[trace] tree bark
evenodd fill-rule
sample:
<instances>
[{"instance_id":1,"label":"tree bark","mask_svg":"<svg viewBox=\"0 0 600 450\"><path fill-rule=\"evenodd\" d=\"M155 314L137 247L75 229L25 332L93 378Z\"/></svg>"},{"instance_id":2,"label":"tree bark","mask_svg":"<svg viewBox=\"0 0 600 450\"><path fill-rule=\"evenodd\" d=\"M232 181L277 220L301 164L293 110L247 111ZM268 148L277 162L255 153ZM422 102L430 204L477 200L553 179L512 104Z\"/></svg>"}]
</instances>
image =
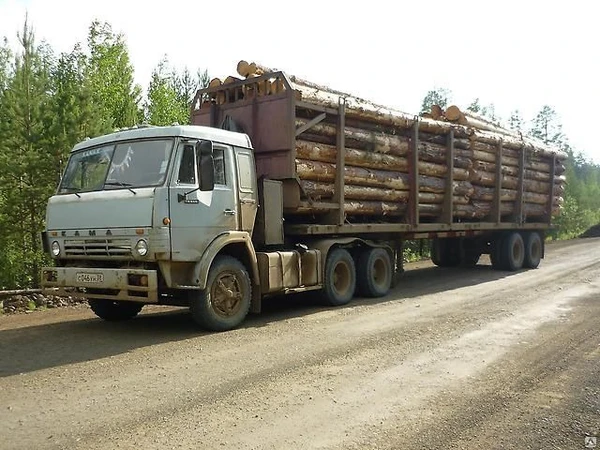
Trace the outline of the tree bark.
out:
<instances>
[{"instance_id":1,"label":"tree bark","mask_svg":"<svg viewBox=\"0 0 600 450\"><path fill-rule=\"evenodd\" d=\"M349 148L345 148L345 160L346 164L352 166L386 170L404 172L408 173L409 167L409 162L407 158L394 155L371 152ZM325 144L316 144L306 141L296 141L296 147L297 157L303 159L332 163L336 163L337 148L333 146ZM419 173L432 176L444 176L447 172L447 166L440 164L432 163L424 161L419 161ZM461 181L469 180L469 171L458 167L453 170L454 179Z\"/></svg>"},{"instance_id":2,"label":"tree bark","mask_svg":"<svg viewBox=\"0 0 600 450\"><path fill-rule=\"evenodd\" d=\"M344 195L347 200L365 200L406 203L409 199L409 190L394 190L381 188L352 185L345 185ZM300 184L303 190L309 198L315 201L332 198L335 187L333 183L315 182L301 179ZM427 192L419 192L419 203L425 203L438 204L444 201L444 194ZM453 201L457 204L466 204L470 201L466 195L453 195Z\"/></svg>"},{"instance_id":3,"label":"tree bark","mask_svg":"<svg viewBox=\"0 0 600 450\"><path fill-rule=\"evenodd\" d=\"M350 166L345 166L345 184L352 185L379 187L401 190L410 190L410 185L408 174L403 173ZM296 171L300 180L306 180L328 182L333 182L335 179L335 168L334 164L308 160L296 159ZM445 179L424 175L419 176L420 191L424 192L445 193ZM464 181L456 181L454 184L454 195L471 195L473 191L473 187L470 182Z\"/></svg>"}]
</instances>

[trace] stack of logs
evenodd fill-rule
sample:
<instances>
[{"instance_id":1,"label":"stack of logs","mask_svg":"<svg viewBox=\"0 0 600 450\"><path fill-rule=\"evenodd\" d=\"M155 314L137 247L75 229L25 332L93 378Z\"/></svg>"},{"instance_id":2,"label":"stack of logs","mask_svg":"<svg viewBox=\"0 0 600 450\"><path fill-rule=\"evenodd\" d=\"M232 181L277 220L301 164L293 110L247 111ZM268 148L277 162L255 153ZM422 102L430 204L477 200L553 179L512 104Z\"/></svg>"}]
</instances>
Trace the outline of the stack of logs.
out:
<instances>
[{"instance_id":1,"label":"stack of logs","mask_svg":"<svg viewBox=\"0 0 600 450\"><path fill-rule=\"evenodd\" d=\"M524 164L522 214L526 221L546 220L549 207L555 216L562 206L565 183L565 155L543 144L452 106L446 110L434 105L430 113L419 119L419 138L418 142L419 212L421 217L438 218L442 213L446 188L448 136L451 129L454 135L453 180L453 217L462 219L487 219L491 215L495 197L496 173L501 173L500 214L505 217L515 213L519 192L519 168L523 154ZM290 76L296 98L304 102L338 109L340 98L345 98L345 211L349 221L354 216L406 216L410 189L409 167L413 145L412 128L417 119L411 115ZM294 212L318 215L329 211L334 192L337 130L335 116L309 127L296 141L296 170L305 200ZM241 88L236 97L229 94L227 102L236 101L256 95L272 95L283 91L285 87L279 80L269 79L249 90ZM268 74L270 70L255 64L240 61L237 68L240 76L250 78ZM317 114L313 111L297 109L296 127L302 127ZM501 149L501 167L497 170L497 153ZM223 84L239 80L228 77ZM210 83L217 87L221 82L215 80Z\"/></svg>"}]
</instances>

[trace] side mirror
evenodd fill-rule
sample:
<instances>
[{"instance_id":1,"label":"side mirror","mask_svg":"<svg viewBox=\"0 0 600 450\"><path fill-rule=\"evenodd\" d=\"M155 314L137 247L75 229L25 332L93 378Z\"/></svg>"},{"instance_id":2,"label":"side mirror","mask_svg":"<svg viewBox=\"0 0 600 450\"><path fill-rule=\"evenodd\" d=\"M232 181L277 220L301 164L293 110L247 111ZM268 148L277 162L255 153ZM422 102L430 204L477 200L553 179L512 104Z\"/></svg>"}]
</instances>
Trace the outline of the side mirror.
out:
<instances>
[{"instance_id":1,"label":"side mirror","mask_svg":"<svg viewBox=\"0 0 600 450\"><path fill-rule=\"evenodd\" d=\"M200 191L212 191L214 188L214 170L213 147L212 141L202 140L196 143L197 160L199 163Z\"/></svg>"}]
</instances>

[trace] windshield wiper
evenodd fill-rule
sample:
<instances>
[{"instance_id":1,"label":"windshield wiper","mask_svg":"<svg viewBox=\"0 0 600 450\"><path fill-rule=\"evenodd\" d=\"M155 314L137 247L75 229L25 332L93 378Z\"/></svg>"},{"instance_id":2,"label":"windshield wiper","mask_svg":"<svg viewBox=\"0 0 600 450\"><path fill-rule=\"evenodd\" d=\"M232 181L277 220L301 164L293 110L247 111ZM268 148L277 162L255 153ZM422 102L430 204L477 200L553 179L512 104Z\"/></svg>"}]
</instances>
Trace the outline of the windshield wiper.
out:
<instances>
[{"instance_id":1,"label":"windshield wiper","mask_svg":"<svg viewBox=\"0 0 600 450\"><path fill-rule=\"evenodd\" d=\"M75 187L66 186L61 188L61 191L66 191L70 193L74 193L78 198L82 198L81 197L79 193L78 194L79 188Z\"/></svg>"},{"instance_id":2,"label":"windshield wiper","mask_svg":"<svg viewBox=\"0 0 600 450\"><path fill-rule=\"evenodd\" d=\"M116 186L125 187L131 192L135 195L137 194L130 186L132 185L131 184L118 181L113 181L115 182L107 182L106 181L105 186Z\"/></svg>"}]
</instances>

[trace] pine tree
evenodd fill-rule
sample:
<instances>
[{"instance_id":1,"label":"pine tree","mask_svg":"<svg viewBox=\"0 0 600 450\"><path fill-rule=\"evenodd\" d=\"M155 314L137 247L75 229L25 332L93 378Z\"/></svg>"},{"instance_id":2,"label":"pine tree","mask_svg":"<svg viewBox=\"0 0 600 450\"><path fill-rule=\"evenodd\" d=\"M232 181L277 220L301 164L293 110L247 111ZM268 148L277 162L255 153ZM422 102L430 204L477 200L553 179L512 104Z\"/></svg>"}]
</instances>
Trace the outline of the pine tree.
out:
<instances>
[{"instance_id":1,"label":"pine tree","mask_svg":"<svg viewBox=\"0 0 600 450\"><path fill-rule=\"evenodd\" d=\"M562 131L562 126L559 121L556 111L551 107L545 104L535 117L532 122L531 130L530 131L531 135L541 140L547 144L552 144L559 147L565 146L565 137Z\"/></svg>"},{"instance_id":2,"label":"pine tree","mask_svg":"<svg viewBox=\"0 0 600 450\"><path fill-rule=\"evenodd\" d=\"M443 109L445 109L450 101L452 94L450 90L443 88L435 88L432 90L428 91L423 100L422 103L420 114L428 113L433 105L439 105Z\"/></svg>"},{"instance_id":3,"label":"pine tree","mask_svg":"<svg viewBox=\"0 0 600 450\"><path fill-rule=\"evenodd\" d=\"M146 104L146 120L152 125L168 125L176 122L180 124L189 124L191 103L196 92L199 88L207 86L209 79L207 71L202 72L199 70L195 79L186 67L180 74L169 66L168 60L165 56L154 70L148 89L148 100Z\"/></svg>"},{"instance_id":4,"label":"pine tree","mask_svg":"<svg viewBox=\"0 0 600 450\"><path fill-rule=\"evenodd\" d=\"M48 168L52 166L53 156L51 151L48 125L50 118L50 71L51 55L46 47L36 46L33 32L26 19L22 32L18 34L21 51L15 58L12 77L8 78L7 87L2 97L2 107L0 111L0 169L2 188L0 203L3 209L3 234L8 238L4 243L7 247L2 249L11 273L10 284L25 286L38 284L39 270L43 257L40 246L39 232L43 229L44 216L46 201L55 181L53 174Z\"/></svg>"},{"instance_id":5,"label":"pine tree","mask_svg":"<svg viewBox=\"0 0 600 450\"><path fill-rule=\"evenodd\" d=\"M58 179L68 156L70 149L77 143L87 137L94 137L110 130L110 125L102 113L101 107L93 101L93 90L87 69L88 62L79 45L76 45L72 52L61 54L51 74L53 96L52 101L52 117L50 126L55 157L55 170Z\"/></svg>"},{"instance_id":6,"label":"pine tree","mask_svg":"<svg viewBox=\"0 0 600 450\"><path fill-rule=\"evenodd\" d=\"M92 101L101 107L102 115L102 121L109 123L114 127L128 127L134 125L139 121L138 112L141 99L141 86L134 84L134 71L130 61L128 52L123 35L114 33L110 24L95 21L91 24L88 36L89 57L88 74L90 81Z\"/></svg>"},{"instance_id":7,"label":"pine tree","mask_svg":"<svg viewBox=\"0 0 600 450\"><path fill-rule=\"evenodd\" d=\"M524 121L518 109L515 109L511 114L509 121L509 127L513 130L519 132L524 132Z\"/></svg>"}]
</instances>

